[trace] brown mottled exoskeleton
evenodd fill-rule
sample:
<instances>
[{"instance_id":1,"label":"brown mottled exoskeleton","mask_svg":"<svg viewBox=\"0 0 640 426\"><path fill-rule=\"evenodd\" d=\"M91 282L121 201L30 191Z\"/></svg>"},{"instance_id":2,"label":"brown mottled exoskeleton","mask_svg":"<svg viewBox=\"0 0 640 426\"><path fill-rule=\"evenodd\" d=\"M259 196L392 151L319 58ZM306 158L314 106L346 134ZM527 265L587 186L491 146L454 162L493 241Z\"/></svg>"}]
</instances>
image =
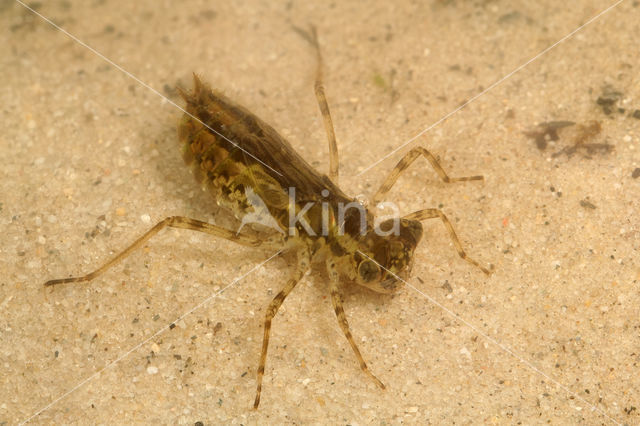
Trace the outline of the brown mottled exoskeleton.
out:
<instances>
[{"instance_id":1,"label":"brown mottled exoskeleton","mask_svg":"<svg viewBox=\"0 0 640 426\"><path fill-rule=\"evenodd\" d=\"M183 228L203 232L247 246L273 248L296 252L297 269L266 310L263 343L257 374L257 389L254 408L259 404L272 320L285 299L314 262L325 262L331 299L339 324L363 370L381 389L385 386L368 368L351 334L342 305L339 285L341 277L380 293L392 293L410 272L415 250L423 234L421 220L438 217L444 224L460 257L489 274L489 270L467 256L448 219L440 209L427 209L376 224L373 214L363 205L339 189L337 144L322 81L322 62L316 34L313 29L310 34L299 31L315 48L318 60L315 91L328 136L330 151L330 172L328 177L317 172L274 129L247 110L214 91L194 74L194 88L192 92L180 91L186 103L186 112L179 126L179 138L183 145L183 157L204 189L212 194L220 205L229 208L242 223L237 232L191 218L174 216L164 219L102 267L85 276L47 281L46 286L91 280L124 258L165 227ZM483 180L482 176L450 178L428 150L418 147L410 151L396 166L372 198L376 204L391 188L403 171L421 155L426 158L444 182Z\"/></svg>"}]
</instances>

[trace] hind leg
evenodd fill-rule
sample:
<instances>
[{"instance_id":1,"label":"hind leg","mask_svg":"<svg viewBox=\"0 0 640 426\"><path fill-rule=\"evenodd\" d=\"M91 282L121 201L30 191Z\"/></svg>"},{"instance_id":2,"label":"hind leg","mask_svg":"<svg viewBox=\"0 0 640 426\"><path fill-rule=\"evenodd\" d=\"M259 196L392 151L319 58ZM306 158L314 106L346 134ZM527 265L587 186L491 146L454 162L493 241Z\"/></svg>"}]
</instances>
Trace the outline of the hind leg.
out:
<instances>
[{"instance_id":1,"label":"hind leg","mask_svg":"<svg viewBox=\"0 0 640 426\"><path fill-rule=\"evenodd\" d=\"M228 230L209 223L186 217L178 216L174 216L166 218L158 223L128 247L121 252L102 266L85 276L56 279L47 281L44 286L52 286L65 283L82 282L89 281L99 276L107 270L128 256L152 237L166 227L170 227L194 230L226 239L242 245L257 247L261 245L262 241L243 235L239 235Z\"/></svg>"}]
</instances>

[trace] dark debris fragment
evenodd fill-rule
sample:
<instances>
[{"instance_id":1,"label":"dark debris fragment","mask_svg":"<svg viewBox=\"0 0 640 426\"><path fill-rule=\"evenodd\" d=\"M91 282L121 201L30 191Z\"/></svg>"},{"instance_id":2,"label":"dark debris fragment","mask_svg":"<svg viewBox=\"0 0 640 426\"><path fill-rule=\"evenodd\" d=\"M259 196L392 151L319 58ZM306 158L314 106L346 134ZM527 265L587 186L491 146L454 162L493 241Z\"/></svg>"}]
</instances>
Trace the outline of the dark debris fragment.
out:
<instances>
[{"instance_id":1,"label":"dark debris fragment","mask_svg":"<svg viewBox=\"0 0 640 426\"><path fill-rule=\"evenodd\" d=\"M602 88L602 94L597 98L596 103L601 107L603 111L606 115L610 115L614 112L624 112L624 110L620 111L617 105L618 101L622 98L623 94L612 87L607 85Z\"/></svg>"},{"instance_id":2,"label":"dark debris fragment","mask_svg":"<svg viewBox=\"0 0 640 426\"><path fill-rule=\"evenodd\" d=\"M553 121L549 122L545 122L537 124L537 129L529 131L522 132L528 137L534 140L538 149L543 150L547 147L548 141L556 141L559 139L558 130L575 124L575 122L569 121Z\"/></svg>"},{"instance_id":3,"label":"dark debris fragment","mask_svg":"<svg viewBox=\"0 0 640 426\"><path fill-rule=\"evenodd\" d=\"M551 155L555 158L565 153L569 158L580 150L586 158L590 158L591 155L600 154L607 154L613 151L614 146L606 142L594 143L590 141L602 132L602 127L600 121L590 121L576 126L572 139L572 145L571 145Z\"/></svg>"},{"instance_id":4,"label":"dark debris fragment","mask_svg":"<svg viewBox=\"0 0 640 426\"><path fill-rule=\"evenodd\" d=\"M215 325L213 330L214 334L218 333L222 328L222 324L221 322L217 322Z\"/></svg>"},{"instance_id":5,"label":"dark debris fragment","mask_svg":"<svg viewBox=\"0 0 640 426\"><path fill-rule=\"evenodd\" d=\"M555 121L539 123L534 130L522 132L529 138L534 140L538 149L545 150L550 140L554 142L560 140L559 133L562 133L562 141L569 141L569 145L552 154L553 159L554 158L564 154L570 157L580 151L584 156L588 158L592 155L599 154L606 154L612 152L615 147L607 142L589 142L602 132L602 126L600 121L593 120L582 123L577 123L570 121L562 120L560 121ZM574 126L570 129L562 130L571 126Z\"/></svg>"},{"instance_id":6,"label":"dark debris fragment","mask_svg":"<svg viewBox=\"0 0 640 426\"><path fill-rule=\"evenodd\" d=\"M166 96L170 97L168 98L173 98L177 97L178 94L177 85L172 86L168 84L165 83L163 86L163 90Z\"/></svg>"},{"instance_id":7,"label":"dark debris fragment","mask_svg":"<svg viewBox=\"0 0 640 426\"><path fill-rule=\"evenodd\" d=\"M596 206L587 199L584 199L580 201L580 205L585 208L592 209L596 209Z\"/></svg>"}]
</instances>

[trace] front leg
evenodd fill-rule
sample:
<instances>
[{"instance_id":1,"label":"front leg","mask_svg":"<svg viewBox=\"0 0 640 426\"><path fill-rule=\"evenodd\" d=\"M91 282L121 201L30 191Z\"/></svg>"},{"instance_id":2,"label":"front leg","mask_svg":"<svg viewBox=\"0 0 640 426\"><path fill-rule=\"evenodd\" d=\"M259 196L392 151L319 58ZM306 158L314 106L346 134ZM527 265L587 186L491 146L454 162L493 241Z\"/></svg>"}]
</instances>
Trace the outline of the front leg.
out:
<instances>
[{"instance_id":1,"label":"front leg","mask_svg":"<svg viewBox=\"0 0 640 426\"><path fill-rule=\"evenodd\" d=\"M467 255L460 242L452 225L444 213L438 209L433 208L431 209L425 209L417 211L403 217L404 219L420 221L435 218L440 218L448 232L451 239L460 257L481 270L487 275L491 274L490 270L482 266L475 260L471 258Z\"/></svg>"},{"instance_id":2,"label":"front leg","mask_svg":"<svg viewBox=\"0 0 640 426\"><path fill-rule=\"evenodd\" d=\"M484 180L483 176L449 177L439 163L435 156L426 149L422 147L416 147L407 153L397 164L387 177L372 199L374 204L380 202L382 197L389 191L403 172L421 155L426 158L442 180L447 183L459 182L463 181Z\"/></svg>"}]
</instances>

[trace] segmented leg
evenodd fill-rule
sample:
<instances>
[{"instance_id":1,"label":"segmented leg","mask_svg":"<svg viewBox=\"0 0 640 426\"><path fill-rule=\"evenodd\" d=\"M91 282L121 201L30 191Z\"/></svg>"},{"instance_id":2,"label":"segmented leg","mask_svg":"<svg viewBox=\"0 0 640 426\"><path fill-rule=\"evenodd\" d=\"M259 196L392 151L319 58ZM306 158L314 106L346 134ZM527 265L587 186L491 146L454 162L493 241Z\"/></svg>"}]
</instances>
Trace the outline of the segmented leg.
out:
<instances>
[{"instance_id":1,"label":"segmented leg","mask_svg":"<svg viewBox=\"0 0 640 426\"><path fill-rule=\"evenodd\" d=\"M265 317L263 341L261 355L257 373L257 386L256 397L254 403L254 409L258 408L260 401L262 385L270 335L271 323L278 310L288 295L298 283L310 266L310 257L308 249L305 247L298 252L298 265L296 270L285 286L274 298L267 309Z\"/></svg>"},{"instance_id":2,"label":"segmented leg","mask_svg":"<svg viewBox=\"0 0 640 426\"><path fill-rule=\"evenodd\" d=\"M484 180L483 176L453 177L449 177L433 155L426 149L422 147L415 147L402 158L387 177L372 199L374 204L380 202L382 197L389 191L403 172L421 155L426 158L443 181L447 183L459 182L463 181Z\"/></svg>"},{"instance_id":3,"label":"segmented leg","mask_svg":"<svg viewBox=\"0 0 640 426\"><path fill-rule=\"evenodd\" d=\"M168 217L158 223L128 247L102 266L94 271L84 276L58 279L48 281L43 285L50 286L64 283L81 282L89 281L99 276L104 272L129 255L165 227L170 227L188 229L206 233L219 237L247 246L252 246L256 247L262 244L260 240L244 235L236 233L209 223L181 216Z\"/></svg>"},{"instance_id":4,"label":"segmented leg","mask_svg":"<svg viewBox=\"0 0 640 426\"><path fill-rule=\"evenodd\" d=\"M316 28L312 26L309 33L299 28L293 27L301 36L312 44L316 51L317 59L317 65L316 78L314 88L320 111L322 115L329 145L329 154L330 166L329 177L337 186L339 175L339 162L336 137L334 128L329 108L324 91L322 66L323 66L321 51L318 41Z\"/></svg>"},{"instance_id":5,"label":"segmented leg","mask_svg":"<svg viewBox=\"0 0 640 426\"><path fill-rule=\"evenodd\" d=\"M438 209L423 209L425 210L420 210L403 217L405 219L421 221L427 219L436 218L440 218L445 226L456 249L460 257L470 263L481 269L485 274L490 275L491 271L481 265L476 261L468 256L464 250L457 236L451 223L442 211Z\"/></svg>"},{"instance_id":6,"label":"segmented leg","mask_svg":"<svg viewBox=\"0 0 640 426\"><path fill-rule=\"evenodd\" d=\"M385 389L385 385L369 370L360 352L350 331L348 323L342 304L341 296L338 289L339 275L335 265L333 261L330 258L326 263L327 269L330 279L329 281L331 298L332 302L338 322L343 332L358 360L360 367L380 388Z\"/></svg>"}]
</instances>

